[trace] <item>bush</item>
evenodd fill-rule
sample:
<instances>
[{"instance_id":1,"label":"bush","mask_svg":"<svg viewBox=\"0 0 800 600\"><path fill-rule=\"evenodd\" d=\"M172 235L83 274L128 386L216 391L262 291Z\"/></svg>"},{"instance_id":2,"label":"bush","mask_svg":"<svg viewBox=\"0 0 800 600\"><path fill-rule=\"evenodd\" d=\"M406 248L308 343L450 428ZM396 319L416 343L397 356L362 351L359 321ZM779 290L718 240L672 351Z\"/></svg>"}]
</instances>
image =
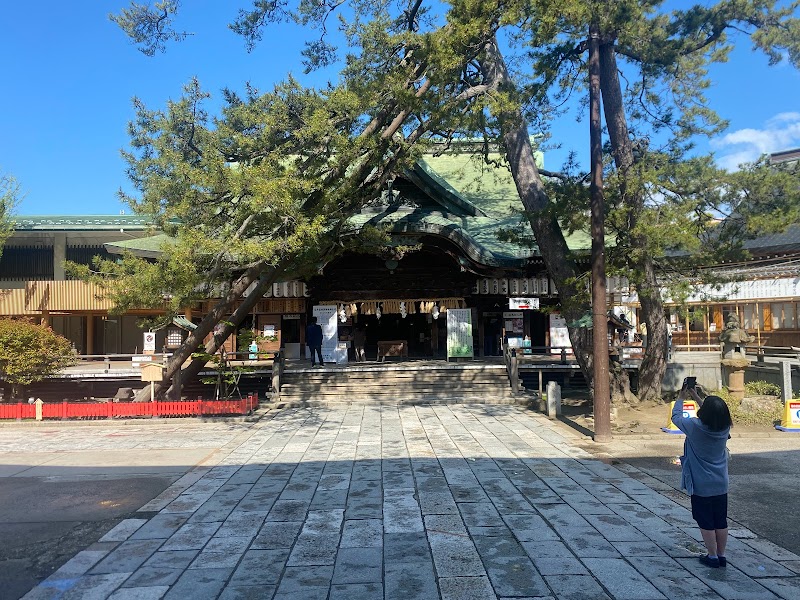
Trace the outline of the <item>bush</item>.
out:
<instances>
[{"instance_id":1,"label":"bush","mask_svg":"<svg viewBox=\"0 0 800 600\"><path fill-rule=\"evenodd\" d=\"M728 389L724 388L720 390L709 391L709 395L716 395L723 399L729 408L734 425L744 425L748 426L755 425L773 426L776 421L780 421L782 417L782 403L776 400L775 405L772 409L768 410L744 411L741 406L741 400L732 397ZM760 395L771 395L769 394L757 394Z\"/></svg>"},{"instance_id":2,"label":"bush","mask_svg":"<svg viewBox=\"0 0 800 600\"><path fill-rule=\"evenodd\" d=\"M765 395L776 396L780 396L781 390L779 386L762 380L745 383L745 396L761 396Z\"/></svg>"},{"instance_id":3,"label":"bush","mask_svg":"<svg viewBox=\"0 0 800 600\"><path fill-rule=\"evenodd\" d=\"M55 333L49 327L24 321L5 318L0 320L0 376L14 387L11 397L16 397L19 385L25 385L42 380L57 373L64 368L75 363L75 357L69 340Z\"/></svg>"}]
</instances>

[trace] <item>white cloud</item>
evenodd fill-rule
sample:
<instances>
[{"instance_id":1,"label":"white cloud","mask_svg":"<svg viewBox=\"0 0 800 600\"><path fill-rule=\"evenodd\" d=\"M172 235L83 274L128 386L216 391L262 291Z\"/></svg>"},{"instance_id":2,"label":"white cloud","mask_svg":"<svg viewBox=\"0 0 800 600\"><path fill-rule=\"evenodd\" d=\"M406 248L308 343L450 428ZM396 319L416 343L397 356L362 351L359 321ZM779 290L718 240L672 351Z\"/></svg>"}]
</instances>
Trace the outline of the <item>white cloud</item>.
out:
<instances>
[{"instance_id":1,"label":"white cloud","mask_svg":"<svg viewBox=\"0 0 800 600\"><path fill-rule=\"evenodd\" d=\"M745 128L732 132L712 141L711 145L716 151L718 166L730 171L736 170L740 164L757 160L761 155L795 148L800 146L800 112L785 112L776 115L768 120L762 129Z\"/></svg>"}]
</instances>

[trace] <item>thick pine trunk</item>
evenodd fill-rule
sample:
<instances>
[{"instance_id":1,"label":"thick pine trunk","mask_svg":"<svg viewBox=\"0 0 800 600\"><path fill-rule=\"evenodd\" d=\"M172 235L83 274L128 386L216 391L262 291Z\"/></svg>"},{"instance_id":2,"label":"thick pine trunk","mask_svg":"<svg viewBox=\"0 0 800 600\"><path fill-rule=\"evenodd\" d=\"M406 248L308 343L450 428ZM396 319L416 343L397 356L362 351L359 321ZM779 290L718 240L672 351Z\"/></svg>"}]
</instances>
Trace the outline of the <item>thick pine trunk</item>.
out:
<instances>
[{"instance_id":1,"label":"thick pine trunk","mask_svg":"<svg viewBox=\"0 0 800 600\"><path fill-rule=\"evenodd\" d=\"M647 240L634 234L630 238L630 246L640 258L628 265L631 270L640 274L640 279L637 283L637 291L644 321L647 325L648 341L639 373L638 395L640 400L653 400L661 398L661 387L667 364L667 323L653 260L647 251ZM601 85L604 111L615 164L621 175L623 200L630 208L628 230L634 232L640 215L644 209L644 199L641 194L626 189L624 182L629 170L633 168L635 161L633 146L629 133L613 43L609 42L601 45L600 57L601 67Z\"/></svg>"},{"instance_id":2,"label":"thick pine trunk","mask_svg":"<svg viewBox=\"0 0 800 600\"><path fill-rule=\"evenodd\" d=\"M550 201L545 191L535 160L526 123L520 111L514 110L499 116L502 126L502 139L517 191L529 218L532 230L549 275L555 283L561 300L562 314L568 323L575 322L588 311L588 303L569 300L586 296L578 277L579 271L570 255L562 230L552 212ZM592 386L592 338L590 329L569 327L569 334L575 357L587 381ZM494 40L487 45L482 65L486 81L497 81L501 89L512 85L504 60Z\"/></svg>"},{"instance_id":3,"label":"thick pine trunk","mask_svg":"<svg viewBox=\"0 0 800 600\"><path fill-rule=\"evenodd\" d=\"M640 368L639 377L638 395L641 400L649 400L660 401L662 393L662 382L666 371L668 359L668 324L652 260L647 257L642 262L642 267L645 279L637 291L642 311L642 317L647 325L647 345Z\"/></svg>"},{"instance_id":4,"label":"thick pine trunk","mask_svg":"<svg viewBox=\"0 0 800 600\"><path fill-rule=\"evenodd\" d=\"M155 396L158 396L169 387L174 376L200 347L205 339L226 316L231 315L204 347L204 353L215 354L224 342L261 298L265 289L274 282L278 274L277 269L258 266L250 269L240 276L231 286L227 293L202 320L170 358L165 369L163 383L153 383ZM181 381L185 382L198 373L206 363L206 359L194 359L181 373ZM259 281L252 293L234 310L234 306L245 291L254 281ZM138 391L133 401L148 401L150 397L150 390L148 386ZM173 390L175 394L179 394L179 390Z\"/></svg>"}]
</instances>

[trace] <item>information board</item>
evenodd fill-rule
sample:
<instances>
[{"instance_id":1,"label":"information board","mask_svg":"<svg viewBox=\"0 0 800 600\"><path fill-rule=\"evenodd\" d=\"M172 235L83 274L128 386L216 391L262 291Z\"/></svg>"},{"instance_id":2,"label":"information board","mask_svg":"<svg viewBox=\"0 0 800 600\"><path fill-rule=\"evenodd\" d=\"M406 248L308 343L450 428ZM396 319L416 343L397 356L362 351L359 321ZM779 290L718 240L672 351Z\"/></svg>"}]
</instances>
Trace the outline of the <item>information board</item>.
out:
<instances>
[{"instance_id":1,"label":"information board","mask_svg":"<svg viewBox=\"0 0 800 600\"><path fill-rule=\"evenodd\" d=\"M550 346L554 347L550 352L554 354L561 354L561 347L566 347L571 348L571 343L569 338L569 334L566 321L562 315L558 313L551 313L549 326L550 334Z\"/></svg>"},{"instance_id":2,"label":"information board","mask_svg":"<svg viewBox=\"0 0 800 600\"><path fill-rule=\"evenodd\" d=\"M322 348L322 356L325 363L347 362L346 359L342 360L341 354L337 353L338 341L338 328L337 309L336 305L314 305L312 311L313 316L317 317L317 322L321 326L323 335Z\"/></svg>"},{"instance_id":3,"label":"information board","mask_svg":"<svg viewBox=\"0 0 800 600\"><path fill-rule=\"evenodd\" d=\"M447 317L447 358L473 357L473 340L471 318L472 313L471 309L448 309L446 313Z\"/></svg>"}]
</instances>

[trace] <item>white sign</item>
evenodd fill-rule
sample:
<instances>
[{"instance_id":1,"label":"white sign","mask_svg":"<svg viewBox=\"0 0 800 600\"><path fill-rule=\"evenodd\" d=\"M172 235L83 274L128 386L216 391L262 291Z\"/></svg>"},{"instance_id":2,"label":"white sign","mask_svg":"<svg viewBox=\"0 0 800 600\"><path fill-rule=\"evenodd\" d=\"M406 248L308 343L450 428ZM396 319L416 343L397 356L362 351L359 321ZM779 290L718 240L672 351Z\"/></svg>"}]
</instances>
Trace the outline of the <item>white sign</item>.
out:
<instances>
[{"instance_id":1,"label":"white sign","mask_svg":"<svg viewBox=\"0 0 800 600\"><path fill-rule=\"evenodd\" d=\"M782 423L783 427L795 427L800 426L800 403L795 401L789 401L789 416L791 420L790 426Z\"/></svg>"},{"instance_id":2,"label":"white sign","mask_svg":"<svg viewBox=\"0 0 800 600\"><path fill-rule=\"evenodd\" d=\"M510 312L508 311L504 311L503 314L503 318L506 319L523 319L524 315L521 311Z\"/></svg>"},{"instance_id":3,"label":"white sign","mask_svg":"<svg viewBox=\"0 0 800 600\"><path fill-rule=\"evenodd\" d=\"M550 346L554 347L550 352L554 354L560 354L563 347L571 348L571 343L569 338L569 334L566 322L563 316L557 313L550 313Z\"/></svg>"},{"instance_id":4,"label":"white sign","mask_svg":"<svg viewBox=\"0 0 800 600\"><path fill-rule=\"evenodd\" d=\"M473 342L471 318L472 313L471 309L447 309L447 357L473 357Z\"/></svg>"},{"instance_id":5,"label":"white sign","mask_svg":"<svg viewBox=\"0 0 800 600\"><path fill-rule=\"evenodd\" d=\"M524 310L539 309L539 298L533 298L511 297L509 300L509 310Z\"/></svg>"},{"instance_id":6,"label":"white sign","mask_svg":"<svg viewBox=\"0 0 800 600\"><path fill-rule=\"evenodd\" d=\"M312 311L313 316L317 317L317 322L321 326L323 334L322 347L322 355L324 363L338 363L341 359L341 355L337 356L336 350L338 346L338 330L337 305L314 305Z\"/></svg>"},{"instance_id":7,"label":"white sign","mask_svg":"<svg viewBox=\"0 0 800 600\"><path fill-rule=\"evenodd\" d=\"M147 353L148 352L152 353L155 352L155 348L156 334L153 332L144 332L143 337L143 352Z\"/></svg>"}]
</instances>

